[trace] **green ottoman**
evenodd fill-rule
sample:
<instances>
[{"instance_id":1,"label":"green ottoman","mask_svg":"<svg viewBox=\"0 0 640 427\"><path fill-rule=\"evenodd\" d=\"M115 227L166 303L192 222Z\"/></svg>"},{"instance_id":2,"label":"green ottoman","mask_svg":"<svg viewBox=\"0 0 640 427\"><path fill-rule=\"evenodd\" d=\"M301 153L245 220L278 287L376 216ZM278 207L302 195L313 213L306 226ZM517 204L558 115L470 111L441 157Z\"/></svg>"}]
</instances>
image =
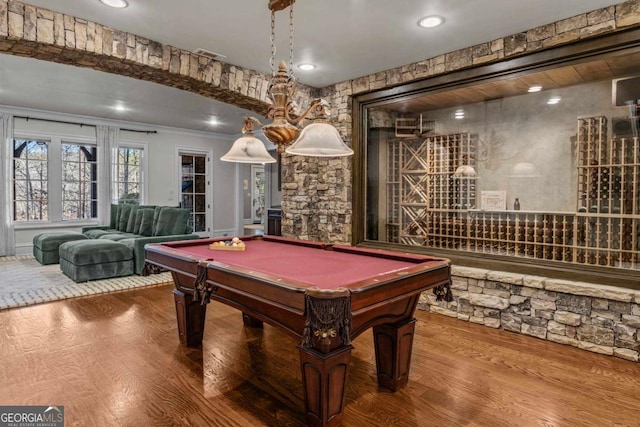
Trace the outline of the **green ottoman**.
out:
<instances>
[{"instance_id":1,"label":"green ottoman","mask_svg":"<svg viewBox=\"0 0 640 427\"><path fill-rule=\"evenodd\" d=\"M47 232L36 235L33 239L33 254L37 261L44 265L53 264L57 264L59 261L59 246L65 242L82 240L86 240L88 238L81 233L69 231L61 231L59 232Z\"/></svg>"},{"instance_id":2,"label":"green ottoman","mask_svg":"<svg viewBox=\"0 0 640 427\"><path fill-rule=\"evenodd\" d=\"M94 239L65 242L59 247L60 258L60 268L62 272L76 282L80 282L132 275L134 271L133 251L127 246L112 240Z\"/></svg>"}]
</instances>

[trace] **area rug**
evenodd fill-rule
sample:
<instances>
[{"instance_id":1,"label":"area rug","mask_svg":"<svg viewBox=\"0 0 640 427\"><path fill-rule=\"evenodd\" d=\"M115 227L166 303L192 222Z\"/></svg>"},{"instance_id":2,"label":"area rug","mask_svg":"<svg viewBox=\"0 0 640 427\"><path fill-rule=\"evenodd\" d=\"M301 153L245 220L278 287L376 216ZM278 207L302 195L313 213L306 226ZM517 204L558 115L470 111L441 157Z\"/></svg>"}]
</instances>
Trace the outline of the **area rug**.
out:
<instances>
[{"instance_id":1,"label":"area rug","mask_svg":"<svg viewBox=\"0 0 640 427\"><path fill-rule=\"evenodd\" d=\"M126 277L99 280L80 283L76 283L62 273L58 264L52 265L42 265L36 261L34 257L30 256L16 256L0 257L0 310L9 308L20 307L69 298L121 291L150 286L171 283L172 279L169 271L144 277L135 275Z\"/></svg>"}]
</instances>

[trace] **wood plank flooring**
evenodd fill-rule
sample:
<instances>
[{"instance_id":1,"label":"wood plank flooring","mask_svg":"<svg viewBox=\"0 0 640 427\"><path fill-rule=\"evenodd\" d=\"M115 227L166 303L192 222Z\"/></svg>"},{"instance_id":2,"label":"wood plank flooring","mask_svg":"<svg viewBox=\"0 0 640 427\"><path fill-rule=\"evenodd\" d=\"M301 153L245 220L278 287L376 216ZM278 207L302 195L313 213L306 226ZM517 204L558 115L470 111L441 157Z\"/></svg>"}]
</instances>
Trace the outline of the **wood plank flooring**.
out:
<instances>
[{"instance_id":1,"label":"wood plank flooring","mask_svg":"<svg viewBox=\"0 0 640 427\"><path fill-rule=\"evenodd\" d=\"M243 327L240 313L219 303L210 303L203 349L188 349L180 346L177 335L171 285L51 303L0 312L0 405L65 405L66 426L303 426L303 400L296 341L266 324L263 330ZM409 385L395 394L377 387L371 332L356 339L350 366L344 426L640 426L640 364L595 354L525 336L492 329L419 311Z\"/></svg>"}]
</instances>

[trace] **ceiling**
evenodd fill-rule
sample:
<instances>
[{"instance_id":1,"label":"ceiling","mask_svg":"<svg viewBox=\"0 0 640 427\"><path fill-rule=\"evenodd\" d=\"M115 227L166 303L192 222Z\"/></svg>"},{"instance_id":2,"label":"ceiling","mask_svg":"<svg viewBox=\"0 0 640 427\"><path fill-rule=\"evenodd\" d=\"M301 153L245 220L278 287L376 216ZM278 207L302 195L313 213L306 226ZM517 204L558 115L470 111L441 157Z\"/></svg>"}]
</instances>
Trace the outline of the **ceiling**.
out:
<instances>
[{"instance_id":1,"label":"ceiling","mask_svg":"<svg viewBox=\"0 0 640 427\"><path fill-rule=\"evenodd\" d=\"M295 70L296 77L303 83L317 88L425 59L617 3L610 0L537 0L533 1L493 0L403 0L399 2L384 0L297 0L294 7L294 63L311 62L318 66L314 71ZM88 116L232 135L238 134L247 111L194 94L152 83L77 67L0 54L0 104ZM270 74L270 13L267 0L226 1L222 0L129 0L130 7L123 9L108 8L96 0L28 0L27 3L83 18L191 51L201 48L224 55L225 62ZM276 60L288 58L288 10L276 14ZM446 24L434 29L423 29L417 26L418 18L433 14L443 16ZM123 112L114 110L115 104L121 104L128 109ZM215 126L208 123L213 116L220 123Z\"/></svg>"}]
</instances>

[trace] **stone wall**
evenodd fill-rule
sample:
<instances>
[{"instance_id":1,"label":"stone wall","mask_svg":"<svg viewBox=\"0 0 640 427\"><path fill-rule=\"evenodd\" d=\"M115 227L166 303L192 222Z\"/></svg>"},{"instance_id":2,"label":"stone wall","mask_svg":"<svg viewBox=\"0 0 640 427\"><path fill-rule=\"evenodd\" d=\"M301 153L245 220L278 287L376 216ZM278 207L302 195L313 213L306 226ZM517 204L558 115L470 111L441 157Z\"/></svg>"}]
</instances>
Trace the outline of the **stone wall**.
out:
<instances>
[{"instance_id":1,"label":"stone wall","mask_svg":"<svg viewBox=\"0 0 640 427\"><path fill-rule=\"evenodd\" d=\"M283 155L281 204L282 208L281 226L285 235L303 239L345 244L350 244L351 228L352 196L351 181L352 159L348 157L330 159L326 158L293 156Z\"/></svg>"},{"instance_id":2,"label":"stone wall","mask_svg":"<svg viewBox=\"0 0 640 427\"><path fill-rule=\"evenodd\" d=\"M452 291L454 298L453 302L436 301L434 294L425 292L420 299L418 308L494 328L498 328L607 355L611 355L635 362L639 362L640 292L622 288L479 269L452 266Z\"/></svg>"}]
</instances>

